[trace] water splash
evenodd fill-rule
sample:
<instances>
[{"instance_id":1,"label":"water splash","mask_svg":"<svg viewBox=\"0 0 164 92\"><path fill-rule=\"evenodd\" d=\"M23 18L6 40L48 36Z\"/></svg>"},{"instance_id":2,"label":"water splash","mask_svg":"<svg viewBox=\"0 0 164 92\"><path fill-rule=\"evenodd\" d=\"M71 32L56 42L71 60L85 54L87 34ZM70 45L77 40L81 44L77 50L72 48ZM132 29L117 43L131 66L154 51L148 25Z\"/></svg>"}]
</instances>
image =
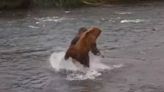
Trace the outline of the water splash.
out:
<instances>
[{"instance_id":1,"label":"water splash","mask_svg":"<svg viewBox=\"0 0 164 92\"><path fill-rule=\"evenodd\" d=\"M58 53L54 53L50 56L50 60L49 60L51 64L51 66L56 70L54 71L59 71L63 69L68 70L75 71L79 70L78 69L72 61L70 61L70 59L67 61L65 61L63 57L64 57L65 52L60 52Z\"/></svg>"},{"instance_id":2,"label":"water splash","mask_svg":"<svg viewBox=\"0 0 164 92\"><path fill-rule=\"evenodd\" d=\"M71 73L67 74L67 75L66 79L69 80L79 80L94 79L97 77L102 75L102 71L109 70L114 69L112 68L117 68L122 67L121 65L117 65L109 66L105 65L102 61L102 58L98 56L93 56L95 55L90 54L90 68L86 68L81 65L81 64L77 62L73 63L72 60L73 59L64 60L64 58L63 58L65 54L65 52L59 52L57 53L53 53L50 57L50 61L49 59L51 66L56 70L54 71L60 72L60 70L63 70L72 71Z\"/></svg>"}]
</instances>

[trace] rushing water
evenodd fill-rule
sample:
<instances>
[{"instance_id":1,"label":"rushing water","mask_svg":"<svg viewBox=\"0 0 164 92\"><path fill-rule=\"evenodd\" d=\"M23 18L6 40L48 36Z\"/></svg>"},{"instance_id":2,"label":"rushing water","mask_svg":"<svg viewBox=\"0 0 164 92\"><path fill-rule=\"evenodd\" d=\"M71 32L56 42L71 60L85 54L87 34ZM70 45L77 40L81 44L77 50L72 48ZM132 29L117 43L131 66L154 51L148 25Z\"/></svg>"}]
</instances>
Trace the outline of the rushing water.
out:
<instances>
[{"instance_id":1,"label":"rushing water","mask_svg":"<svg viewBox=\"0 0 164 92\"><path fill-rule=\"evenodd\" d=\"M12 11L0 12L0 92L164 92L163 78L157 76L157 80L149 76L153 76L153 70L150 72L148 71L152 69L146 61L147 60L155 60L150 56L145 56L144 52L155 46L159 46L164 43L162 39L152 42L148 40L147 36L154 34L158 29L159 31L164 22L164 12L163 14L164 8L162 3L152 3L154 4L131 5L104 6L100 7L86 8L71 10L44 10L22 11ZM91 68L85 73L75 71L78 67L71 62L71 60L65 61L63 59L64 53L79 28L85 26L83 27L98 26L103 31L98 41L98 47L105 57L103 58L91 55ZM158 39L157 35L154 39ZM143 71L149 72L145 74ZM145 69L142 67L148 67Z\"/></svg>"}]
</instances>

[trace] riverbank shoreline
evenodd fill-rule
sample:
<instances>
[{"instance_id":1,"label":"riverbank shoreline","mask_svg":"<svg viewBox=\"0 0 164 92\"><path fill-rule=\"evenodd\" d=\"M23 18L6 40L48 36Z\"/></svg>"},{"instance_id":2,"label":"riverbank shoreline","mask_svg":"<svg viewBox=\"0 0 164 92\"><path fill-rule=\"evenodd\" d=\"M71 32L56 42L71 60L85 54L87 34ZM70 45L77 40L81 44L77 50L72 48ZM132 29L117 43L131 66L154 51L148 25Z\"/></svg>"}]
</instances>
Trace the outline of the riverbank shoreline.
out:
<instances>
[{"instance_id":1,"label":"riverbank shoreline","mask_svg":"<svg viewBox=\"0 0 164 92\"><path fill-rule=\"evenodd\" d=\"M38 9L53 9L51 8L56 9L69 9L89 7L99 7L103 6L116 5L126 5L130 4L133 5L137 5L151 3L157 3L164 2L163 0L142 0L144 1L138 0L133 1L129 0L125 0L121 1L117 0L106 1L98 2L95 1L94 3L90 2L83 2L79 0L78 2L66 2L68 3L62 2L64 3L60 2L49 2L51 1L43 2L38 2L34 0L35 1L29 0L18 0L14 2L8 1L0 1L1 2L0 5L0 10L23 10L21 9L25 10Z\"/></svg>"}]
</instances>

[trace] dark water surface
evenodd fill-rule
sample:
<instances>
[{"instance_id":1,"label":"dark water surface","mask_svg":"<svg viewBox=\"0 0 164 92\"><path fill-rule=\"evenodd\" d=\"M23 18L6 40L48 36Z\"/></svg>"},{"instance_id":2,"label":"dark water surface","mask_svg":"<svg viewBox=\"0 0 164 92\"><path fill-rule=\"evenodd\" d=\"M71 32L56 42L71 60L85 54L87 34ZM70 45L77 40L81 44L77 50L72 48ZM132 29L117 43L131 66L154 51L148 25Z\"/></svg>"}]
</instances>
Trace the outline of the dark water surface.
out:
<instances>
[{"instance_id":1,"label":"dark water surface","mask_svg":"<svg viewBox=\"0 0 164 92\"><path fill-rule=\"evenodd\" d=\"M137 5L121 5L111 6L113 5L106 6L87 8L78 9L66 11L62 10L53 10L55 9L47 10L19 11L12 11L4 12L0 11L0 92L164 92L164 4L162 1L161 3L157 3ZM103 31L101 36L98 42L98 46L104 54L105 58L105 62L107 65L116 64L124 64L124 67L118 69L114 69L110 71L104 71L102 75L93 80L80 80L70 81L65 79L66 73L59 73L55 72L48 61L50 56L54 52L58 52L68 47L71 40L76 33L79 27L83 27L84 26L96 26L100 27Z\"/></svg>"}]
</instances>

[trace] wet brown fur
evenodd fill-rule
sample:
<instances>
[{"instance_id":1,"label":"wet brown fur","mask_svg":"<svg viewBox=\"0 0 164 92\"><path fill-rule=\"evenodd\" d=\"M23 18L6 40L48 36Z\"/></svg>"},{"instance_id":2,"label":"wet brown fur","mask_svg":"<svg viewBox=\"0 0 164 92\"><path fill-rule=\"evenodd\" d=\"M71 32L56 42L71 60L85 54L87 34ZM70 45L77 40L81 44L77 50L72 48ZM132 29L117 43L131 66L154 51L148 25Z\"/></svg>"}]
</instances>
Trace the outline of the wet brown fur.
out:
<instances>
[{"instance_id":1,"label":"wet brown fur","mask_svg":"<svg viewBox=\"0 0 164 92\"><path fill-rule=\"evenodd\" d=\"M95 54L100 53L96 46L96 41L100 34L101 34L101 30L99 28L95 27L92 27L88 29L84 32L79 35L78 35L77 39L78 38L74 44L73 45L71 41L71 44L65 55L65 59L69 59L67 58L71 57L76 60L80 62L82 64L87 67L89 67L89 54L90 50L93 54L97 55Z\"/></svg>"}]
</instances>

